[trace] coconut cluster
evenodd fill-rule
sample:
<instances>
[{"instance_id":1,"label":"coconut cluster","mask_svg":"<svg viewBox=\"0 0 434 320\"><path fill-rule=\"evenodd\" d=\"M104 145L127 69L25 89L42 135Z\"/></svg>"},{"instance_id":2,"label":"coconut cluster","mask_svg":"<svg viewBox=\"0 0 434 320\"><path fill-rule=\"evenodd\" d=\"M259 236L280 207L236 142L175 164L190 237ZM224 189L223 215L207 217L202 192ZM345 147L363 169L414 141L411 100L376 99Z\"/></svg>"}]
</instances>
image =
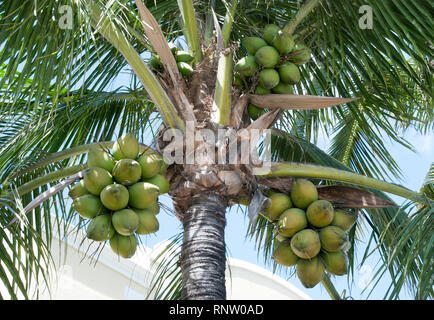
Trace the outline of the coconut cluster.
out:
<instances>
[{"instance_id":1,"label":"coconut cluster","mask_svg":"<svg viewBox=\"0 0 434 320\"><path fill-rule=\"evenodd\" d=\"M138 141L133 134L128 133L121 136L114 144L110 151L100 146L93 147L88 153L88 169L81 180L70 189L69 196L73 199L72 207L83 219L90 219L86 232L87 238L97 241L109 241L112 249L115 253L124 258L129 258L133 256L137 247L137 235L151 234L159 230L159 223L156 217L160 209L157 196L169 192L169 183L163 175L168 168L162 156L150 150L140 153Z\"/></svg>"},{"instance_id":2,"label":"coconut cluster","mask_svg":"<svg viewBox=\"0 0 434 320\"><path fill-rule=\"evenodd\" d=\"M182 75L186 77L192 75L193 71L191 64L194 58L191 54L178 48L172 43L168 43L170 49L176 61L178 69ZM160 57L156 54L152 54L148 62L149 66L156 72L163 72L163 66Z\"/></svg>"},{"instance_id":3,"label":"coconut cluster","mask_svg":"<svg viewBox=\"0 0 434 320\"><path fill-rule=\"evenodd\" d=\"M240 59L235 65L234 84L237 88L250 87L257 95L268 94L293 94L293 86L300 81L300 73L299 66L310 60L311 52L309 48L302 42L296 41L297 36L291 35L283 31L277 26L273 24L267 24L263 31L263 37L247 37L242 39L241 43L248 53L248 55ZM255 120L266 111L250 103L247 109L250 117Z\"/></svg>"},{"instance_id":4,"label":"coconut cluster","mask_svg":"<svg viewBox=\"0 0 434 320\"><path fill-rule=\"evenodd\" d=\"M290 194L280 193L272 193L261 214L275 225L275 233L278 243L273 252L272 256L275 262L284 266L296 266L296 273L303 285L307 288L312 288L321 281L325 271L334 275L340 276L347 273L348 260L346 252L350 246L346 232L354 225L357 219L357 214L351 211L334 208L331 202L318 199L318 193L316 187L311 181L304 179L298 179L293 183Z\"/></svg>"}]
</instances>

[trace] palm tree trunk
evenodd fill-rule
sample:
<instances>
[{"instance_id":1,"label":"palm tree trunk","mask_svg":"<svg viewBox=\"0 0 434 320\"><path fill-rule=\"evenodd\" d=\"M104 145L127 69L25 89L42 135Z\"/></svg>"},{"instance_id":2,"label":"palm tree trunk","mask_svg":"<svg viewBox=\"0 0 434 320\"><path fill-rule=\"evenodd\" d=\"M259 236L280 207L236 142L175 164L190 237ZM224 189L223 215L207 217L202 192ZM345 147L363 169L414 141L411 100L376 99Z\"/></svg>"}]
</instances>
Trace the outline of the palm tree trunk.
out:
<instances>
[{"instance_id":1,"label":"palm tree trunk","mask_svg":"<svg viewBox=\"0 0 434 320\"><path fill-rule=\"evenodd\" d=\"M187 210L183 222L184 232L180 263L182 272L182 286L181 299L186 300L222 300L226 299L225 279L225 270L226 262L224 232L226 222L225 213L227 205L227 201L218 193L211 192L196 195L192 200L192 204Z\"/></svg>"}]
</instances>

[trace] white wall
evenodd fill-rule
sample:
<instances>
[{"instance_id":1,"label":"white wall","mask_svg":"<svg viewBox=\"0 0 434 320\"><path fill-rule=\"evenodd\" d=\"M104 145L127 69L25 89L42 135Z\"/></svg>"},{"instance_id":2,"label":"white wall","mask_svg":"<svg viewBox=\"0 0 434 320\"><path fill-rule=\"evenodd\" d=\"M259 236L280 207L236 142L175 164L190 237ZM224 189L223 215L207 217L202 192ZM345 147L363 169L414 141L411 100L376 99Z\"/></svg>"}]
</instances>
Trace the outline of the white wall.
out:
<instances>
[{"instance_id":1,"label":"white wall","mask_svg":"<svg viewBox=\"0 0 434 320\"><path fill-rule=\"evenodd\" d=\"M63 246L67 244L67 251L65 256L65 247L58 246L55 241L52 250L52 254L58 267L58 277L52 281L51 296L47 290L42 294L42 299L66 299L70 300L79 299L144 299L149 289L149 282L152 276L150 264L153 258L166 246L167 242L157 245L152 249L141 245L132 259L119 258L107 245L99 254L97 260L91 257L96 248L95 243L89 247L91 243L86 240L80 247L79 243L80 235L75 242L73 238L62 242ZM240 300L260 299L264 300L271 299L280 300L311 299L307 295L291 284L278 276L264 269L247 262L236 259L229 259L230 273L228 269L226 274L227 284L227 299Z\"/></svg>"}]
</instances>

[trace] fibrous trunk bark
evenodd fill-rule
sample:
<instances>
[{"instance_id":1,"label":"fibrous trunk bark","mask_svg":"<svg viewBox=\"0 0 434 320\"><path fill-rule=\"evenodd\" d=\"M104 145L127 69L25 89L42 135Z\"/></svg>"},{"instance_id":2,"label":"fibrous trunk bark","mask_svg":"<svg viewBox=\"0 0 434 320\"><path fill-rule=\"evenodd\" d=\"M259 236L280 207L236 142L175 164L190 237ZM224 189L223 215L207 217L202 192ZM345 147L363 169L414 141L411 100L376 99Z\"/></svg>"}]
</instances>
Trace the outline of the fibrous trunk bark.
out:
<instances>
[{"instance_id":1,"label":"fibrous trunk bark","mask_svg":"<svg viewBox=\"0 0 434 320\"><path fill-rule=\"evenodd\" d=\"M227 204L227 200L219 194L214 192L202 193L194 196L190 205L186 212L183 222L184 232L180 263L182 272L182 286L181 299L186 300L222 300L226 299L225 279L225 270L226 262L224 232L226 222L225 215Z\"/></svg>"}]
</instances>

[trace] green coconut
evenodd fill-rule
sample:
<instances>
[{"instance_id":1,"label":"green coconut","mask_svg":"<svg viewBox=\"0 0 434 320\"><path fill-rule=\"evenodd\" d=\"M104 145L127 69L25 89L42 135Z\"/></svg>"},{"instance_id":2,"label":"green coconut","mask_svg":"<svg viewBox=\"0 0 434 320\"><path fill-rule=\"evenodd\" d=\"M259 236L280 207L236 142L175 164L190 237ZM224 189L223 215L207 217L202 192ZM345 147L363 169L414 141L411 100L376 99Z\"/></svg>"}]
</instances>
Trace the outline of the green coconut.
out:
<instances>
[{"instance_id":1,"label":"green coconut","mask_svg":"<svg viewBox=\"0 0 434 320\"><path fill-rule=\"evenodd\" d=\"M303 259L298 260L296 268L297 275L304 287L308 288L312 288L316 286L322 279L324 275L325 267L319 258L315 256L315 258L309 260Z\"/></svg>"},{"instance_id":2,"label":"green coconut","mask_svg":"<svg viewBox=\"0 0 434 320\"><path fill-rule=\"evenodd\" d=\"M259 82L262 87L266 89L271 89L275 87L279 84L280 80L278 72L274 69L263 69L263 70L259 72Z\"/></svg>"},{"instance_id":3,"label":"green coconut","mask_svg":"<svg viewBox=\"0 0 434 320\"><path fill-rule=\"evenodd\" d=\"M306 47L307 46L303 43L299 43L294 46L293 51L292 50L293 54L290 58L291 59L289 60L298 65L301 65L309 61L311 57L311 53L310 49Z\"/></svg>"},{"instance_id":4,"label":"green coconut","mask_svg":"<svg viewBox=\"0 0 434 320\"><path fill-rule=\"evenodd\" d=\"M277 263L284 266L292 266L296 265L299 258L293 251L290 245L290 242L286 240L279 243L274 250L272 256L273 260Z\"/></svg>"},{"instance_id":5,"label":"green coconut","mask_svg":"<svg viewBox=\"0 0 434 320\"><path fill-rule=\"evenodd\" d=\"M148 63L151 67L152 68L156 70L162 70L163 66L161 60L161 58L157 55L152 55L149 60Z\"/></svg>"},{"instance_id":6,"label":"green coconut","mask_svg":"<svg viewBox=\"0 0 434 320\"><path fill-rule=\"evenodd\" d=\"M166 180L164 176L160 174L158 174L149 179L145 179L144 182L147 182L153 184L159 188L160 192L160 194L164 194L170 191L170 183Z\"/></svg>"},{"instance_id":7,"label":"green coconut","mask_svg":"<svg viewBox=\"0 0 434 320\"><path fill-rule=\"evenodd\" d=\"M259 85L255 88L254 94L261 95L267 94L271 94L271 90L269 89L267 89Z\"/></svg>"},{"instance_id":8,"label":"green coconut","mask_svg":"<svg viewBox=\"0 0 434 320\"><path fill-rule=\"evenodd\" d=\"M192 67L188 63L184 62L177 62L178 69L182 75L186 77L190 76L193 72L194 71Z\"/></svg>"},{"instance_id":9,"label":"green coconut","mask_svg":"<svg viewBox=\"0 0 434 320\"><path fill-rule=\"evenodd\" d=\"M270 221L274 221L278 219L281 214L287 209L289 209L292 205L290 198L288 195L281 193L274 193L270 195L269 200L268 200L264 210L264 214Z\"/></svg>"},{"instance_id":10,"label":"green coconut","mask_svg":"<svg viewBox=\"0 0 434 320\"><path fill-rule=\"evenodd\" d=\"M83 179L81 179L77 184L73 185L69 191L68 195L73 199L89 193L86 188Z\"/></svg>"},{"instance_id":11,"label":"green coconut","mask_svg":"<svg viewBox=\"0 0 434 320\"><path fill-rule=\"evenodd\" d=\"M266 112L265 109L261 108L258 107L254 105L249 103L248 108L247 106L247 111L250 118L254 120L258 119L261 116Z\"/></svg>"},{"instance_id":12,"label":"green coconut","mask_svg":"<svg viewBox=\"0 0 434 320\"><path fill-rule=\"evenodd\" d=\"M133 207L138 209L142 209L146 208L150 206L157 200L159 193L159 188L151 183L145 182L139 182L129 187L128 191L129 193L129 200L128 204Z\"/></svg>"},{"instance_id":13,"label":"green coconut","mask_svg":"<svg viewBox=\"0 0 434 320\"><path fill-rule=\"evenodd\" d=\"M295 44L294 37L288 33L279 30L275 35L272 41L272 43L273 47L277 49L281 55L286 55L291 52Z\"/></svg>"},{"instance_id":14,"label":"green coconut","mask_svg":"<svg viewBox=\"0 0 434 320\"><path fill-rule=\"evenodd\" d=\"M274 47L270 46L264 46L257 50L255 54L255 59L256 63L264 67L265 68L271 68L275 66L279 61L280 56L279 53Z\"/></svg>"},{"instance_id":15,"label":"green coconut","mask_svg":"<svg viewBox=\"0 0 434 320\"><path fill-rule=\"evenodd\" d=\"M351 212L352 211L341 210L339 209L334 211L334 217L331 223L331 225L337 226L338 227L345 231L347 231L356 223L357 219L357 213Z\"/></svg>"},{"instance_id":16,"label":"green coconut","mask_svg":"<svg viewBox=\"0 0 434 320\"><path fill-rule=\"evenodd\" d=\"M141 167L141 173L142 178L147 179L152 177L161 172L161 170L165 164L163 157L161 155L154 153L144 153L139 157L138 161Z\"/></svg>"},{"instance_id":17,"label":"green coconut","mask_svg":"<svg viewBox=\"0 0 434 320\"><path fill-rule=\"evenodd\" d=\"M291 247L296 255L304 259L310 259L314 257L319 253L321 248L321 244L320 239L318 233L311 229L305 229L296 233L291 239Z\"/></svg>"},{"instance_id":18,"label":"green coconut","mask_svg":"<svg viewBox=\"0 0 434 320\"><path fill-rule=\"evenodd\" d=\"M82 218L91 219L95 217L99 214L105 213L105 210L99 198L100 197L95 196L91 194L86 194L74 199L71 205L73 210L77 211Z\"/></svg>"},{"instance_id":19,"label":"green coconut","mask_svg":"<svg viewBox=\"0 0 434 320\"><path fill-rule=\"evenodd\" d=\"M274 37L275 37L280 30L280 29L277 25L271 24L267 24L264 28L263 34L264 36L265 41L270 45L272 45Z\"/></svg>"},{"instance_id":20,"label":"green coconut","mask_svg":"<svg viewBox=\"0 0 434 320\"><path fill-rule=\"evenodd\" d=\"M263 39L259 37L246 37L241 40L241 42L242 46L246 49L249 54L253 56L257 51L259 49L262 47L267 46L267 42Z\"/></svg>"},{"instance_id":21,"label":"green coconut","mask_svg":"<svg viewBox=\"0 0 434 320\"><path fill-rule=\"evenodd\" d=\"M278 70L279 71L279 75L282 82L288 84L293 84L291 85L298 83L300 79L300 72L298 66L295 64L290 62L286 62L280 66Z\"/></svg>"},{"instance_id":22,"label":"green coconut","mask_svg":"<svg viewBox=\"0 0 434 320\"><path fill-rule=\"evenodd\" d=\"M141 235L154 233L158 231L159 229L159 223L154 213L148 209L134 209L139 219L139 224L136 233Z\"/></svg>"},{"instance_id":23,"label":"green coconut","mask_svg":"<svg viewBox=\"0 0 434 320\"><path fill-rule=\"evenodd\" d=\"M258 65L256 61L254 56L247 56L242 58L234 65L234 70L244 76L251 76L255 73L258 68Z\"/></svg>"},{"instance_id":24,"label":"green coconut","mask_svg":"<svg viewBox=\"0 0 434 320\"><path fill-rule=\"evenodd\" d=\"M348 268L348 258L344 251L331 252L327 252L323 251L320 254L320 256L322 261L325 266L326 271L332 274L340 276L347 274Z\"/></svg>"},{"instance_id":25,"label":"green coconut","mask_svg":"<svg viewBox=\"0 0 434 320\"><path fill-rule=\"evenodd\" d=\"M135 235L125 236L115 233L113 237L110 240L110 245L113 251L118 255L124 258L131 258L134 254L136 252L137 246L137 240Z\"/></svg>"},{"instance_id":26,"label":"green coconut","mask_svg":"<svg viewBox=\"0 0 434 320\"><path fill-rule=\"evenodd\" d=\"M120 184L111 184L104 188L101 193L100 197L102 202L104 206L110 210L115 211L120 210L124 208L128 205L129 195L128 189L124 186Z\"/></svg>"},{"instance_id":27,"label":"green coconut","mask_svg":"<svg viewBox=\"0 0 434 320\"><path fill-rule=\"evenodd\" d=\"M158 214L160 210L160 206L158 202L159 201L156 201L154 202L149 206L144 209L150 210L154 215L157 215Z\"/></svg>"},{"instance_id":28,"label":"green coconut","mask_svg":"<svg viewBox=\"0 0 434 320\"><path fill-rule=\"evenodd\" d=\"M130 133L124 133L121 137L117 139L113 146L112 151L113 155L116 160L125 159L136 159L138 155L139 151L139 146L138 141L134 134Z\"/></svg>"},{"instance_id":29,"label":"green coconut","mask_svg":"<svg viewBox=\"0 0 434 320\"><path fill-rule=\"evenodd\" d=\"M329 226L320 230L319 234L321 245L323 249L329 252L334 252L342 250L347 241L347 236L345 232L338 227L334 226Z\"/></svg>"},{"instance_id":30,"label":"green coconut","mask_svg":"<svg viewBox=\"0 0 434 320\"><path fill-rule=\"evenodd\" d=\"M314 184L310 181L306 179L296 179L292 185L291 190L291 199L294 205L299 208L305 209L312 203L318 199L318 193L316 188Z\"/></svg>"},{"instance_id":31,"label":"green coconut","mask_svg":"<svg viewBox=\"0 0 434 320\"><path fill-rule=\"evenodd\" d=\"M178 50L175 55L175 58L177 62L184 62L188 63L192 61L195 58L191 54L187 52L182 50Z\"/></svg>"},{"instance_id":32,"label":"green coconut","mask_svg":"<svg viewBox=\"0 0 434 320\"><path fill-rule=\"evenodd\" d=\"M112 172L113 169L115 165L115 162L111 155L106 151L99 146L90 149L88 153L88 157L87 162L89 168L95 167L99 167L104 169L108 171L108 172Z\"/></svg>"},{"instance_id":33,"label":"green coconut","mask_svg":"<svg viewBox=\"0 0 434 320\"><path fill-rule=\"evenodd\" d=\"M282 83L284 82L278 82L280 83L273 88L272 87L272 92L276 94L293 94L293 86L288 84Z\"/></svg>"},{"instance_id":34,"label":"green coconut","mask_svg":"<svg viewBox=\"0 0 434 320\"><path fill-rule=\"evenodd\" d=\"M141 165L137 161L130 159L120 159L116 164L114 168L112 173L115 180L119 183L128 186L133 184L137 182L141 177Z\"/></svg>"},{"instance_id":35,"label":"green coconut","mask_svg":"<svg viewBox=\"0 0 434 320\"><path fill-rule=\"evenodd\" d=\"M316 227L321 228L328 226L332 222L334 215L334 209L332 205L329 201L325 200L316 200L309 205L306 211L308 221L311 225Z\"/></svg>"},{"instance_id":36,"label":"green coconut","mask_svg":"<svg viewBox=\"0 0 434 320\"><path fill-rule=\"evenodd\" d=\"M86 230L86 237L95 241L105 241L110 239L114 235L115 231L112 225L111 218L111 214L105 214L94 217L90 222Z\"/></svg>"},{"instance_id":37,"label":"green coconut","mask_svg":"<svg viewBox=\"0 0 434 320\"><path fill-rule=\"evenodd\" d=\"M286 237L292 237L296 233L301 230L307 227L307 221L305 212L303 210L296 208L291 208L286 210L280 215L277 226L278 226L279 234Z\"/></svg>"},{"instance_id":38,"label":"green coconut","mask_svg":"<svg viewBox=\"0 0 434 320\"><path fill-rule=\"evenodd\" d=\"M281 242L287 240L288 240L288 238L278 233L276 234L275 235L275 240L279 242Z\"/></svg>"},{"instance_id":39,"label":"green coconut","mask_svg":"<svg viewBox=\"0 0 434 320\"><path fill-rule=\"evenodd\" d=\"M135 211L128 209L123 209L113 213L112 222L113 226L117 233L126 236L133 234L137 229L139 225L139 218Z\"/></svg>"},{"instance_id":40,"label":"green coconut","mask_svg":"<svg viewBox=\"0 0 434 320\"><path fill-rule=\"evenodd\" d=\"M112 175L107 170L98 167L94 167L89 169L84 175L84 179L83 177L85 187L91 194L95 195L99 195L104 188L108 185L113 183Z\"/></svg>"}]
</instances>

